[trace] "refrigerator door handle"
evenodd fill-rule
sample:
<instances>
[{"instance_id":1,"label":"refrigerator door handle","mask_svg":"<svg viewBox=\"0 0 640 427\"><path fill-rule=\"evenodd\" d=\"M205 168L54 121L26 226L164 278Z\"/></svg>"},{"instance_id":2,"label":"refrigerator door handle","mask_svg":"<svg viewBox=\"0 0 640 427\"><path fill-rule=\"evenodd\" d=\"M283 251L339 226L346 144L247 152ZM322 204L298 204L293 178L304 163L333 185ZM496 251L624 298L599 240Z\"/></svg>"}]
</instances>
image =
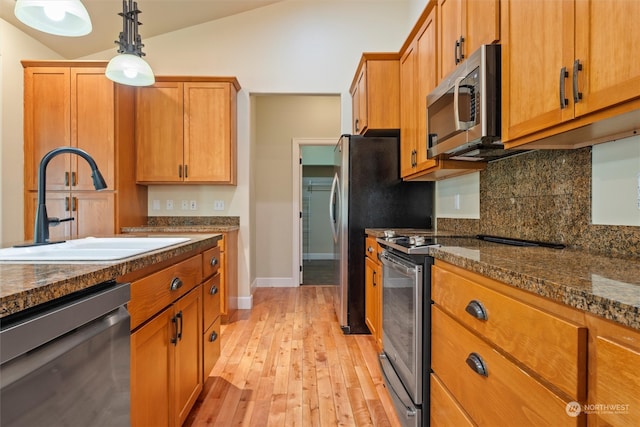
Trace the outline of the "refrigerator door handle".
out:
<instances>
[{"instance_id":1,"label":"refrigerator door handle","mask_svg":"<svg viewBox=\"0 0 640 427\"><path fill-rule=\"evenodd\" d=\"M338 230L339 224L337 223L337 219L336 212L339 195L339 187L338 189L339 181L338 174L336 173L333 180L331 190L330 197L329 210L330 222L334 243L338 243Z\"/></svg>"}]
</instances>

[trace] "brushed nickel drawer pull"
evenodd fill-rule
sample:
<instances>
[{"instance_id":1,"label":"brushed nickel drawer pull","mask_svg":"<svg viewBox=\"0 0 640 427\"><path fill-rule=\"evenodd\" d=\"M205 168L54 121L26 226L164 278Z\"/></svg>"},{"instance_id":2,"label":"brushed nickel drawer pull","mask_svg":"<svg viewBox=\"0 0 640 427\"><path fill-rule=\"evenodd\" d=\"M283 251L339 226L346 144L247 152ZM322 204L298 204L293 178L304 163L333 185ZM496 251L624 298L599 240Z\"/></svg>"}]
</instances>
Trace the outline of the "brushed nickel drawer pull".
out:
<instances>
[{"instance_id":1,"label":"brushed nickel drawer pull","mask_svg":"<svg viewBox=\"0 0 640 427\"><path fill-rule=\"evenodd\" d=\"M465 311L472 316L477 319L485 321L488 320L488 314L485 308L481 302L476 300L471 300L466 307Z\"/></svg>"},{"instance_id":2,"label":"brushed nickel drawer pull","mask_svg":"<svg viewBox=\"0 0 640 427\"><path fill-rule=\"evenodd\" d=\"M212 257L210 261L210 263L211 267L215 267L219 262L217 258L216 257Z\"/></svg>"},{"instance_id":3,"label":"brushed nickel drawer pull","mask_svg":"<svg viewBox=\"0 0 640 427\"><path fill-rule=\"evenodd\" d=\"M485 363L481 356L473 352L469 354L466 360L467 365L476 373L482 376L488 377L488 371Z\"/></svg>"},{"instance_id":4,"label":"brushed nickel drawer pull","mask_svg":"<svg viewBox=\"0 0 640 427\"><path fill-rule=\"evenodd\" d=\"M170 286L170 290L173 291L174 291L182 287L183 286L183 282L177 277L176 277L172 279Z\"/></svg>"},{"instance_id":5,"label":"brushed nickel drawer pull","mask_svg":"<svg viewBox=\"0 0 640 427\"><path fill-rule=\"evenodd\" d=\"M213 285L210 290L210 295L216 295L219 291L218 287L214 285Z\"/></svg>"},{"instance_id":6,"label":"brushed nickel drawer pull","mask_svg":"<svg viewBox=\"0 0 640 427\"><path fill-rule=\"evenodd\" d=\"M218 336L217 332L215 331L214 331L210 334L209 341L212 342L213 342L217 340Z\"/></svg>"}]
</instances>

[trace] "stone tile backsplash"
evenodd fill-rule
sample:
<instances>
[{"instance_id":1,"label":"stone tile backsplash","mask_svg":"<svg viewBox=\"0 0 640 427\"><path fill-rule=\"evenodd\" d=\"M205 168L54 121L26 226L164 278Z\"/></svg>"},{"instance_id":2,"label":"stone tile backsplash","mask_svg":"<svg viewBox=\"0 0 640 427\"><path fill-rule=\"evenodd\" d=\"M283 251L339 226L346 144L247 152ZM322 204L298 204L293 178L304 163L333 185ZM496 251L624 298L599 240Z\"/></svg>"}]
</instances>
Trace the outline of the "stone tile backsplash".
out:
<instances>
[{"instance_id":1,"label":"stone tile backsplash","mask_svg":"<svg viewBox=\"0 0 640 427\"><path fill-rule=\"evenodd\" d=\"M563 243L568 246L597 252L635 257L640 256L640 227L591 225L591 147L574 150L537 150L489 163L486 169L480 173L480 220L464 220L449 218L438 218L438 230L454 230L471 234L479 233L533 240Z\"/></svg>"}]
</instances>

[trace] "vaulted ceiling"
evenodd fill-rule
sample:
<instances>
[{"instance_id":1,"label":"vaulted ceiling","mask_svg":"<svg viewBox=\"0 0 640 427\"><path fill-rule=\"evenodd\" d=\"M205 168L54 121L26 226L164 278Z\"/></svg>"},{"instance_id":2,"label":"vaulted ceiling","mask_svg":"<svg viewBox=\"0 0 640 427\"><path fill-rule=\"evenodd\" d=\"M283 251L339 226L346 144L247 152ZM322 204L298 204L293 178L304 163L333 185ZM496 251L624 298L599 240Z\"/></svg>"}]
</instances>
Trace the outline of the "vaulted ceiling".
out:
<instances>
[{"instance_id":1,"label":"vaulted ceiling","mask_svg":"<svg viewBox=\"0 0 640 427\"><path fill-rule=\"evenodd\" d=\"M143 39L170 32L262 7L283 0L138 0L138 7L142 12L139 17L141 24L139 32ZM46 34L22 24L13 14L15 0L0 0L0 17L45 45L67 59L74 59L111 48L116 49L115 41L122 28L122 18L118 15L123 9L121 0L82 0L92 20L93 31L89 35L81 37L63 37Z\"/></svg>"}]
</instances>

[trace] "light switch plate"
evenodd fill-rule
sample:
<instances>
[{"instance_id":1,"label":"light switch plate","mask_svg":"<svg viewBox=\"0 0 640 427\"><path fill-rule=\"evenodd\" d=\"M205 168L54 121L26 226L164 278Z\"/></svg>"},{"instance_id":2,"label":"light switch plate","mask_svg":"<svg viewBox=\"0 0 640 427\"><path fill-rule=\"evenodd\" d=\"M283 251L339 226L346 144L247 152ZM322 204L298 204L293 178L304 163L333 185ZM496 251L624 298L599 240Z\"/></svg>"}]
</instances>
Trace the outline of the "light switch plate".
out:
<instances>
[{"instance_id":1,"label":"light switch plate","mask_svg":"<svg viewBox=\"0 0 640 427\"><path fill-rule=\"evenodd\" d=\"M224 200L215 200L214 203L214 210L219 211L220 211L224 210L225 206Z\"/></svg>"}]
</instances>

